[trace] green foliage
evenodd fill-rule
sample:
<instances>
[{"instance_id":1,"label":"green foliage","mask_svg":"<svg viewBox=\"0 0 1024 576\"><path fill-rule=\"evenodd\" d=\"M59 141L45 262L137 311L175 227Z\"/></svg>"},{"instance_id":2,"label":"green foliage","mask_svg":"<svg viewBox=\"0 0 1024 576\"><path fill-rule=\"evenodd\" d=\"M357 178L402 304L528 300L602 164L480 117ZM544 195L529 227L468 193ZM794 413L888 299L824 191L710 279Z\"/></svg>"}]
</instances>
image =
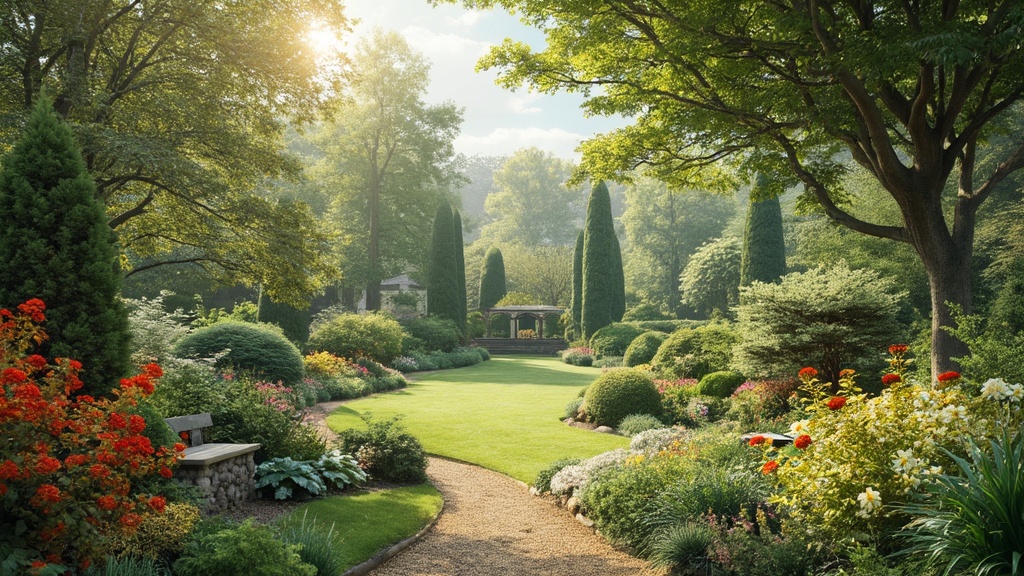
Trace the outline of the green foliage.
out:
<instances>
[{"instance_id":1,"label":"green foliage","mask_svg":"<svg viewBox=\"0 0 1024 576\"><path fill-rule=\"evenodd\" d=\"M313 464L314 468L320 475L328 486L340 490L366 481L366 475L352 456L342 453L338 450L331 450L325 454Z\"/></svg>"},{"instance_id":2,"label":"green foliage","mask_svg":"<svg viewBox=\"0 0 1024 576\"><path fill-rule=\"evenodd\" d=\"M744 383L745 377L740 373L733 371L718 371L704 375L700 380L698 386L698 394L719 398L726 398L732 395L737 388Z\"/></svg>"},{"instance_id":3,"label":"green foliage","mask_svg":"<svg viewBox=\"0 0 1024 576\"><path fill-rule=\"evenodd\" d=\"M680 278L680 288L683 303L695 309L697 313L706 318L716 315L731 316L730 309L739 302L739 289L741 254L741 245L737 238L722 238L703 245L693 253Z\"/></svg>"},{"instance_id":4,"label":"green foliage","mask_svg":"<svg viewBox=\"0 0 1024 576\"><path fill-rule=\"evenodd\" d=\"M118 256L108 219L70 128L58 118L48 97L40 96L22 134L10 152L4 156L0 178L0 216L5 224L0 229L0 307L10 308L36 297L45 303L47 340L40 343L35 351L47 358L61 357L82 360L89 368L80 375L85 384L81 392L96 396L106 396L129 371L129 330L125 308L118 298L121 282Z\"/></svg>"},{"instance_id":5,"label":"green foliage","mask_svg":"<svg viewBox=\"0 0 1024 576\"><path fill-rule=\"evenodd\" d=\"M593 351L588 348L570 348L562 352L562 358L564 363L576 366L592 366L594 362L594 358Z\"/></svg>"},{"instance_id":6,"label":"green foliage","mask_svg":"<svg viewBox=\"0 0 1024 576\"><path fill-rule=\"evenodd\" d=\"M675 378L694 378L699 379L712 372L726 370L732 362L734 345L739 341L739 335L725 324L709 324L695 329L683 328L674 332L662 343L653 359L653 365L667 376Z\"/></svg>"},{"instance_id":7,"label":"green foliage","mask_svg":"<svg viewBox=\"0 0 1024 576\"><path fill-rule=\"evenodd\" d=\"M315 516L307 521L307 509L303 514L301 522L293 524L281 531L281 538L286 544L298 546L298 553L302 561L315 567L317 576L339 576L346 568L345 556L342 551L343 543L335 533L334 523L326 530L317 527L317 520Z\"/></svg>"},{"instance_id":8,"label":"green foliage","mask_svg":"<svg viewBox=\"0 0 1024 576\"><path fill-rule=\"evenodd\" d=\"M784 432L789 427L783 418L795 405L790 405L790 397L796 390L799 380L763 380L742 386L733 393L727 417L735 421L743 431L754 431Z\"/></svg>"},{"instance_id":9,"label":"green foliage","mask_svg":"<svg viewBox=\"0 0 1024 576\"><path fill-rule=\"evenodd\" d=\"M994 438L984 450L971 438L967 439L969 459L952 456L956 466L955 473L936 475L927 487L928 497L923 502L906 505L900 509L916 518L902 532L911 547L905 553L927 557L932 566L949 572L962 571L983 576L993 574L1024 575L1024 456L1024 433L1004 428L1000 437Z\"/></svg>"},{"instance_id":10,"label":"green foliage","mask_svg":"<svg viewBox=\"0 0 1024 576\"><path fill-rule=\"evenodd\" d=\"M172 355L173 347L179 340L190 332L188 316L180 309L170 312L165 311L165 300L174 297L173 293L163 291L155 298L124 299L128 314L128 319L130 334L130 356L132 365L141 366L153 361L165 368Z\"/></svg>"},{"instance_id":11,"label":"green foliage","mask_svg":"<svg viewBox=\"0 0 1024 576\"><path fill-rule=\"evenodd\" d=\"M173 565L175 576L193 576L203 574L216 574L220 576L278 576L282 574L290 574L298 576L316 576L317 570L314 566L304 563L299 555L299 546L282 541L270 528L257 524L251 518L235 526L220 524L196 531L186 544L183 554Z\"/></svg>"},{"instance_id":12,"label":"green foliage","mask_svg":"<svg viewBox=\"0 0 1024 576\"><path fill-rule=\"evenodd\" d=\"M646 414L631 414L622 419L617 428L618 432L631 437L645 431L654 429L665 428L665 426L660 419L652 415Z\"/></svg>"},{"instance_id":13,"label":"green foliage","mask_svg":"<svg viewBox=\"0 0 1024 576\"><path fill-rule=\"evenodd\" d=\"M592 365L597 368L602 368L602 369L623 367L623 356L604 356L595 360Z\"/></svg>"},{"instance_id":14,"label":"green foliage","mask_svg":"<svg viewBox=\"0 0 1024 576\"><path fill-rule=\"evenodd\" d=\"M506 285L504 260L500 248L493 246L486 253L480 277L479 292L479 308L484 309L492 307L506 295L507 291Z\"/></svg>"},{"instance_id":15,"label":"green foliage","mask_svg":"<svg viewBox=\"0 0 1024 576\"><path fill-rule=\"evenodd\" d=\"M584 229L584 243L582 259L582 282L581 335L588 339L601 328L620 319L624 311L624 294L619 294L618 290L625 290L622 278L621 253L617 254L618 244L612 219L609 192L604 182L599 182L591 192Z\"/></svg>"},{"instance_id":16,"label":"green foliage","mask_svg":"<svg viewBox=\"0 0 1024 576\"><path fill-rule=\"evenodd\" d=\"M879 369L877 355L886 343L895 343L904 339L894 318L903 295L890 292L891 283L871 270L853 270L842 262L831 268L820 267L803 273L789 273L777 284L757 283L743 289L742 302L738 309L738 331L743 338L736 348L736 367L748 375L765 376L790 375L804 366L816 366L828 381L838 381L840 369L861 360L874 361L869 367Z\"/></svg>"},{"instance_id":17,"label":"green foliage","mask_svg":"<svg viewBox=\"0 0 1024 576\"><path fill-rule=\"evenodd\" d=\"M660 309L668 310L673 318L681 311L680 276L691 254L705 242L720 236L735 211L734 199L690 189L677 190L651 177L640 176L625 191L626 208L621 218L627 236L626 278L629 290L658 310L659 317L639 316L631 309L623 319L640 320L660 319Z\"/></svg>"},{"instance_id":18,"label":"green foliage","mask_svg":"<svg viewBox=\"0 0 1024 576\"><path fill-rule=\"evenodd\" d=\"M138 402L131 413L137 414L143 417L146 423L146 427L143 431L143 435L150 439L152 447L156 448L161 446L171 448L180 440L166 422L156 407L148 397Z\"/></svg>"},{"instance_id":19,"label":"green foliage","mask_svg":"<svg viewBox=\"0 0 1024 576\"><path fill-rule=\"evenodd\" d=\"M564 418L571 418L575 419L579 416L579 412L585 400L581 397L572 399L566 406L564 413Z\"/></svg>"},{"instance_id":20,"label":"green foliage","mask_svg":"<svg viewBox=\"0 0 1024 576\"><path fill-rule=\"evenodd\" d=\"M624 356L626 350L634 339L644 332L633 324L615 322L603 327L594 333L589 340L589 345L596 357L609 356Z\"/></svg>"},{"instance_id":21,"label":"green foliage","mask_svg":"<svg viewBox=\"0 0 1024 576\"><path fill-rule=\"evenodd\" d=\"M260 290L258 301L257 322L278 325L286 337L298 346L304 345L309 336L311 317L309 308L300 309L288 304L275 302L268 294Z\"/></svg>"},{"instance_id":22,"label":"green foliage","mask_svg":"<svg viewBox=\"0 0 1024 576\"><path fill-rule=\"evenodd\" d=\"M599 424L617 427L624 417L633 414L648 414L656 416L661 413L660 396L648 373L629 368L610 371L602 375L588 387L585 397L585 410L590 419Z\"/></svg>"},{"instance_id":23,"label":"green foliage","mask_svg":"<svg viewBox=\"0 0 1024 576\"><path fill-rule=\"evenodd\" d=\"M260 490L267 489L272 491L274 499L281 500L293 498L303 499L312 496L319 496L327 491L327 487L320 475L310 461L295 461L288 457L270 459L258 465L256 469L255 489Z\"/></svg>"},{"instance_id":24,"label":"green foliage","mask_svg":"<svg viewBox=\"0 0 1024 576\"><path fill-rule=\"evenodd\" d=\"M667 334L655 331L647 331L634 338L625 351L623 360L625 366L632 367L644 364L650 363L653 359L662 343L668 338Z\"/></svg>"},{"instance_id":25,"label":"green foliage","mask_svg":"<svg viewBox=\"0 0 1024 576\"><path fill-rule=\"evenodd\" d=\"M822 548L811 544L799 537L781 537L763 529L758 534L741 527L723 534L721 546L727 550L729 559L726 565L733 573L754 576L774 576L782 574L797 576L809 576L817 573L814 569L822 563L821 552ZM883 572L870 572L871 576L883 576ZM915 571L915 576L921 573Z\"/></svg>"},{"instance_id":26,"label":"green foliage","mask_svg":"<svg viewBox=\"0 0 1024 576\"><path fill-rule=\"evenodd\" d=\"M991 308L988 323L988 329L992 332L1016 336L1024 334L1024 257L1020 257L1007 266L1006 273L1007 277L997 294Z\"/></svg>"},{"instance_id":27,"label":"green foliage","mask_svg":"<svg viewBox=\"0 0 1024 576\"><path fill-rule=\"evenodd\" d=\"M459 303L458 279L456 271L457 259L453 243L454 231L453 213L448 202L442 202L437 208L433 224L433 232L427 282L428 294L428 313L439 318L448 319L457 323L461 310Z\"/></svg>"},{"instance_id":28,"label":"green foliage","mask_svg":"<svg viewBox=\"0 0 1024 576\"><path fill-rule=\"evenodd\" d=\"M110 543L110 549L115 558L127 560L144 558L154 560L173 558L181 553L186 540L199 520L201 515L199 507L189 503L169 502L162 513L150 512L141 516L141 523L134 531L115 534Z\"/></svg>"},{"instance_id":29,"label":"green foliage","mask_svg":"<svg viewBox=\"0 0 1024 576\"><path fill-rule=\"evenodd\" d=\"M754 520L753 513L771 491L769 482L758 472L747 470L731 470L725 467L725 463L709 463L704 466L695 466L685 478L670 485L656 496L649 507L643 523L650 528L662 528L700 521L709 515L718 518L744 518L750 521Z\"/></svg>"},{"instance_id":30,"label":"green foliage","mask_svg":"<svg viewBox=\"0 0 1024 576\"><path fill-rule=\"evenodd\" d=\"M564 468L568 466L577 465L583 461L580 459L560 459L551 463L551 465L539 472L533 483L533 485L539 493L546 493L550 492L550 484L552 477Z\"/></svg>"},{"instance_id":31,"label":"green foliage","mask_svg":"<svg viewBox=\"0 0 1024 576\"><path fill-rule=\"evenodd\" d=\"M167 573L161 566L157 559L149 557L127 556L121 558L113 557L107 558L102 567L95 565L82 572L82 576L163 576Z\"/></svg>"},{"instance_id":32,"label":"green foliage","mask_svg":"<svg viewBox=\"0 0 1024 576\"><path fill-rule=\"evenodd\" d=\"M425 351L437 351L450 352L456 349L460 343L460 334L458 325L450 319L443 319L430 316L403 321L402 326L410 336L419 340L422 344L421 348Z\"/></svg>"},{"instance_id":33,"label":"green foliage","mask_svg":"<svg viewBox=\"0 0 1024 576\"><path fill-rule=\"evenodd\" d=\"M623 316L623 322L654 321L669 320L670 318L658 305L650 302L643 302L629 308ZM678 283L678 275L676 275L676 280Z\"/></svg>"},{"instance_id":34,"label":"green foliage","mask_svg":"<svg viewBox=\"0 0 1024 576\"><path fill-rule=\"evenodd\" d=\"M228 367L272 381L281 381L287 384L297 383L303 378L303 366L301 354L294 344L285 338L280 328L272 325L225 321L195 331L181 339L174 349L175 355L182 358L190 357L207 358L217 357L216 366Z\"/></svg>"},{"instance_id":35,"label":"green foliage","mask_svg":"<svg viewBox=\"0 0 1024 576\"><path fill-rule=\"evenodd\" d=\"M403 337L405 333L401 325L388 315L380 313L340 314L314 327L307 344L309 350L328 352L339 357L356 359L362 357L366 357L383 364L388 364L396 357L401 354Z\"/></svg>"},{"instance_id":36,"label":"green foliage","mask_svg":"<svg viewBox=\"0 0 1024 576\"><path fill-rule=\"evenodd\" d=\"M743 241L740 274L740 285L746 286L756 281L763 282L774 282L786 273L785 248L781 207L778 196L764 197L765 177L759 174L749 203Z\"/></svg>"},{"instance_id":37,"label":"green foliage","mask_svg":"<svg viewBox=\"0 0 1024 576\"><path fill-rule=\"evenodd\" d=\"M569 246L533 246L510 244L502 248L507 278L514 279L515 290L530 295L532 303L563 307L567 305L571 297L572 282L571 251ZM555 331L546 328L545 332L550 333ZM554 325L549 322L545 322L550 327Z\"/></svg>"},{"instance_id":38,"label":"green foliage","mask_svg":"<svg viewBox=\"0 0 1024 576\"><path fill-rule=\"evenodd\" d=\"M714 534L707 524L700 522L694 522L669 526L653 536L648 547L648 556L653 566L672 568L676 574L699 574L708 571L711 565L710 548L714 540Z\"/></svg>"},{"instance_id":39,"label":"green foliage","mask_svg":"<svg viewBox=\"0 0 1024 576\"><path fill-rule=\"evenodd\" d=\"M386 481L404 483L418 483L426 480L426 457L420 442L400 425L397 417L387 420L375 420L365 415L366 431L352 428L342 431L339 435L339 442L342 451L356 456L362 469L375 479Z\"/></svg>"},{"instance_id":40,"label":"green foliage","mask_svg":"<svg viewBox=\"0 0 1024 576\"><path fill-rule=\"evenodd\" d=\"M583 264L584 242L585 236L584 231L580 231L577 237L574 249L573 258L573 279L570 308L570 314L571 322L566 333L566 339L572 341L576 340L582 337L582 323L583 285Z\"/></svg>"},{"instance_id":41,"label":"green foliage","mask_svg":"<svg viewBox=\"0 0 1024 576\"><path fill-rule=\"evenodd\" d=\"M456 277L455 282L459 307L459 312L456 322L461 335L466 334L467 324L467 292L464 247L465 243L463 234L462 219L458 210L453 210L453 240L455 255L455 273Z\"/></svg>"}]
</instances>

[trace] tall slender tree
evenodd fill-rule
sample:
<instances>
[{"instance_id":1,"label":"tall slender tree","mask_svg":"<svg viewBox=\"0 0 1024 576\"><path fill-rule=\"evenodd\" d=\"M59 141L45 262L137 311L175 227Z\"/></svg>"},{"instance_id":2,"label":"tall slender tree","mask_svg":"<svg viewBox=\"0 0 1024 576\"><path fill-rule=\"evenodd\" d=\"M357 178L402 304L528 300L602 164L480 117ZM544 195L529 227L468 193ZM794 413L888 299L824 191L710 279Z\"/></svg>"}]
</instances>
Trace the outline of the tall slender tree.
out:
<instances>
[{"instance_id":1,"label":"tall slender tree","mask_svg":"<svg viewBox=\"0 0 1024 576\"><path fill-rule=\"evenodd\" d=\"M479 296L479 305L481 310L492 307L506 295L507 291L504 261L501 250L497 247L491 247L486 253L480 277Z\"/></svg>"},{"instance_id":2,"label":"tall slender tree","mask_svg":"<svg viewBox=\"0 0 1024 576\"><path fill-rule=\"evenodd\" d=\"M624 310L624 282L622 275L621 254L616 255L618 244L615 234L608 189L604 182L600 182L593 188L588 205L584 233L581 326L583 338L588 338L599 329L615 321L616 312L621 319L620 304Z\"/></svg>"},{"instance_id":3,"label":"tall slender tree","mask_svg":"<svg viewBox=\"0 0 1024 576\"><path fill-rule=\"evenodd\" d=\"M740 273L740 286L746 286L755 281L774 282L786 274L785 247L781 207L778 196L774 195L765 196L767 185L766 176L758 174L751 195L746 218Z\"/></svg>"},{"instance_id":4,"label":"tall slender tree","mask_svg":"<svg viewBox=\"0 0 1024 576\"><path fill-rule=\"evenodd\" d=\"M457 299L459 306L459 315L456 321L462 333L466 335L467 313L467 295L465 265L463 228L462 225L462 219L459 210L453 211L453 236L452 240L455 254L455 267Z\"/></svg>"},{"instance_id":5,"label":"tall slender tree","mask_svg":"<svg viewBox=\"0 0 1024 576\"><path fill-rule=\"evenodd\" d=\"M0 218L5 223L0 229L0 307L11 307L32 298L42 299L46 306L48 341L41 343L39 352L47 356L75 359L83 363L84 392L94 395L107 395L128 371L128 328L126 311L118 299L121 280L117 251L102 203L96 198L96 190L69 127L59 119L49 98L42 94L34 108L22 137L4 159L0 180Z\"/></svg>"},{"instance_id":6,"label":"tall slender tree","mask_svg":"<svg viewBox=\"0 0 1024 576\"><path fill-rule=\"evenodd\" d=\"M574 253L573 268L573 279L571 303L570 309L571 317L571 325L570 327L572 340L578 339L581 335L581 326L583 295L583 270L584 232L581 230L577 236Z\"/></svg>"},{"instance_id":7,"label":"tall slender tree","mask_svg":"<svg viewBox=\"0 0 1024 576\"><path fill-rule=\"evenodd\" d=\"M456 265L456 257L453 240L453 215L450 205L446 202L442 202L437 209L434 221L431 248L431 256L428 272L428 293L427 308L429 314L458 322L458 316L461 310L458 303L457 276L455 271Z\"/></svg>"}]
</instances>

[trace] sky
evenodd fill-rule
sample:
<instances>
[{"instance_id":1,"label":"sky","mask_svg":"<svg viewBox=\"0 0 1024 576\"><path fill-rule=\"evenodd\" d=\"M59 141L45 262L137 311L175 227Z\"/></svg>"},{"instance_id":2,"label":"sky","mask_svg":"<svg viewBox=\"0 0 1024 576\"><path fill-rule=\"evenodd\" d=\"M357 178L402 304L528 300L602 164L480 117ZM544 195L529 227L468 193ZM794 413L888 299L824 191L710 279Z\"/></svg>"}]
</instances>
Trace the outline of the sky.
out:
<instances>
[{"instance_id":1,"label":"sky","mask_svg":"<svg viewBox=\"0 0 1024 576\"><path fill-rule=\"evenodd\" d=\"M431 60L431 83L423 100L431 104L450 101L465 109L462 132L455 142L456 151L468 156L479 155L508 156L520 148L537 147L564 159L579 160L579 154L575 150L581 141L596 134L609 131L624 124L621 118L585 117L580 107L582 96L562 93L554 95L531 93L524 87L512 92L495 84L496 71L475 72L476 61L493 45L500 44L505 37L528 42L536 48L542 47L544 40L542 33L500 10L470 11L453 4L433 6L426 0L351 0L346 6L346 15L359 20L346 43L357 42L359 37L377 27L401 33L412 48Z\"/></svg>"}]
</instances>

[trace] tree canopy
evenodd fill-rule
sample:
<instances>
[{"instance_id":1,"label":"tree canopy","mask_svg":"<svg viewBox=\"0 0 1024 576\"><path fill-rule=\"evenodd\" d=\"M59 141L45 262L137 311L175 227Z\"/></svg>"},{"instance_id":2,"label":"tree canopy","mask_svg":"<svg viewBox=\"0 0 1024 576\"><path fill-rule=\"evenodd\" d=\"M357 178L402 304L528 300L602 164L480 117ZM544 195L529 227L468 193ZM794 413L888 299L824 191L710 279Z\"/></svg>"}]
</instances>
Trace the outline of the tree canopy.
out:
<instances>
[{"instance_id":1,"label":"tree canopy","mask_svg":"<svg viewBox=\"0 0 1024 576\"><path fill-rule=\"evenodd\" d=\"M501 68L500 82L513 87L525 83L540 91L574 90L585 94L584 110L593 114L620 114L633 118L633 124L584 142L582 169L591 179L622 174L639 164L650 164L658 177L677 184L699 181L711 188L733 185L731 171L717 169L724 163L738 166L740 175L766 174L775 194L796 183L804 185L806 204L816 206L831 218L855 231L912 245L928 272L932 304L932 374L956 367L951 359L966 349L941 327L953 324L946 302L971 308L970 270L977 211L999 183L1024 165L1024 141L1018 133L1003 155L984 167L977 163L979 151L1024 95L1024 44L1020 43L1024 6L1017 0L930 2L817 0L805 3L783 3L764 0L700 0L668 3L615 0L566 3L558 0L463 0L470 7L502 6L546 32L545 48L536 52L528 44L508 39L482 60L482 68ZM902 218L895 226L849 213L841 178L850 159L866 169L899 207ZM953 218L946 222L943 202L953 204Z\"/></svg>"},{"instance_id":2,"label":"tree canopy","mask_svg":"<svg viewBox=\"0 0 1024 576\"><path fill-rule=\"evenodd\" d=\"M341 55L317 54L306 41L311 21L339 34L348 30L342 4L334 0L233 3L185 0L98 2L28 0L4 3L0 11L0 72L6 80L0 88L0 145L10 146L42 86L50 86L57 112L69 122L83 150L83 157L123 248L122 262L130 275L169 262L199 264L224 281L262 282L269 292L286 300L298 300L321 287L329 275L322 256L325 239L302 206L279 206L266 186L267 179L293 177L299 165L283 151L281 137L287 120L312 120L343 80L347 68Z\"/></svg>"}]
</instances>

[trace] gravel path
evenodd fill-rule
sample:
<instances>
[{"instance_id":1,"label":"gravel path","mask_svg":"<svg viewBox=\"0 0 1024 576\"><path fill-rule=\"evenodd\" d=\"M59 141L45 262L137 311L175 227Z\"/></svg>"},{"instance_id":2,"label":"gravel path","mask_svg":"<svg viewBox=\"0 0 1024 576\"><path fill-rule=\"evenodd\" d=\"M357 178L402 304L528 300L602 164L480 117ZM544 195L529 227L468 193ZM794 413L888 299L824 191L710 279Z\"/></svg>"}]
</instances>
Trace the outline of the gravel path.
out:
<instances>
[{"instance_id":1,"label":"gravel path","mask_svg":"<svg viewBox=\"0 0 1024 576\"><path fill-rule=\"evenodd\" d=\"M476 466L437 458L429 458L428 476L445 498L445 508L435 527L418 542L372 572L373 576L618 576L662 573L648 570L644 562L614 549L604 540L549 502L529 495L523 486L511 478Z\"/></svg>"}]
</instances>

